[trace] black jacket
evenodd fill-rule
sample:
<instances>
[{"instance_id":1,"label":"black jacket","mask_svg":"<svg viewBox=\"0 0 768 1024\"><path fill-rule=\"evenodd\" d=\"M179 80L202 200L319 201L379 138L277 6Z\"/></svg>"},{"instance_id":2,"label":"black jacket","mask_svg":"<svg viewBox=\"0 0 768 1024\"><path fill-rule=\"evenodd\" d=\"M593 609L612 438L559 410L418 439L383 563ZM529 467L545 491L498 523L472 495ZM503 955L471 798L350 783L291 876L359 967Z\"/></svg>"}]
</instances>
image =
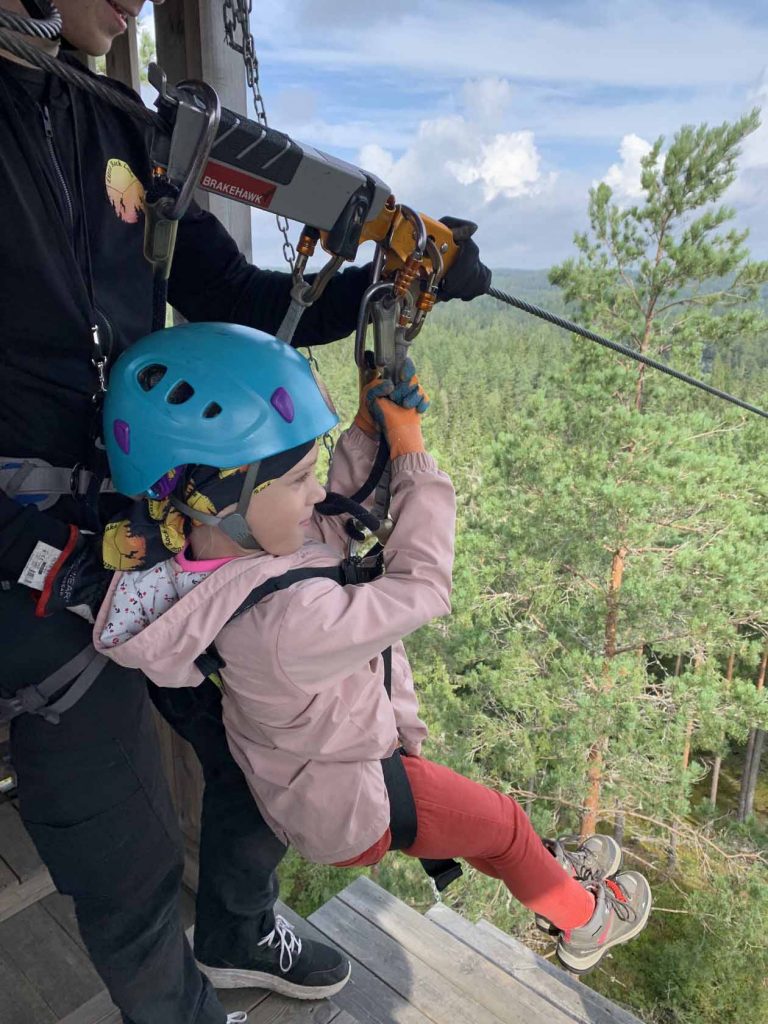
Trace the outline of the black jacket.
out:
<instances>
[{"instance_id":1,"label":"black jacket","mask_svg":"<svg viewBox=\"0 0 768 1024\"><path fill-rule=\"evenodd\" d=\"M110 360L152 329L152 269L142 255L144 219L140 199L149 181L149 130L110 105L47 75L0 60L0 456L36 456L60 467L90 462L96 376L92 362L91 324L97 323ZM290 275L249 266L217 219L193 205L180 223L175 258L169 285L169 302L189 321L232 321L275 332L289 303ZM38 538L62 547L67 531L59 519L76 517L67 501L48 514L22 508L0 492L0 577L10 578L20 571ZM323 344L353 332L359 298L369 279L366 268L351 268L334 278L320 301L304 314L294 344Z\"/></svg>"}]
</instances>

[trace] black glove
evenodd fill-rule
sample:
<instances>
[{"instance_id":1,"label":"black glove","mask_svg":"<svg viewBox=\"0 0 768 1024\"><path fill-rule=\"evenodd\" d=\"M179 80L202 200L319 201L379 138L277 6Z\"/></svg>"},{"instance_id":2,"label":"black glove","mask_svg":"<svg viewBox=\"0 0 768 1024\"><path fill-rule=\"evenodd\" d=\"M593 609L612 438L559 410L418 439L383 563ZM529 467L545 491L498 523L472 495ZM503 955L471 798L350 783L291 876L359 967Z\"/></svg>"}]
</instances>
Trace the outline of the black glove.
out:
<instances>
[{"instance_id":1,"label":"black glove","mask_svg":"<svg viewBox=\"0 0 768 1024\"><path fill-rule=\"evenodd\" d=\"M72 611L93 622L114 574L111 570L104 568L102 557L102 535L79 531L74 525L70 525L70 535L66 546L45 577L43 589L37 602L35 614L40 618L65 609Z\"/></svg>"},{"instance_id":2,"label":"black glove","mask_svg":"<svg viewBox=\"0 0 768 1024\"><path fill-rule=\"evenodd\" d=\"M471 238L478 226L472 222L447 216L440 218L441 222L451 229L454 240L459 246L459 251L455 262L446 273L439 286L437 300L446 301L456 298L468 301L486 293L491 282L492 272L480 261L478 245Z\"/></svg>"}]
</instances>

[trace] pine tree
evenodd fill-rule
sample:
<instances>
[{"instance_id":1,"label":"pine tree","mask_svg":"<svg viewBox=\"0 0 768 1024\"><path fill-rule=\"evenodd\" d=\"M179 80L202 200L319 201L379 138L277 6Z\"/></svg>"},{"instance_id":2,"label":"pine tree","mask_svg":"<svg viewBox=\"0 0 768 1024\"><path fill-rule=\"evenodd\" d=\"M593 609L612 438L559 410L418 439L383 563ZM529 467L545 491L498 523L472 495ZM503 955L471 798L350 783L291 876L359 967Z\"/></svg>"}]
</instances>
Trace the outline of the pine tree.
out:
<instances>
[{"instance_id":1,"label":"pine tree","mask_svg":"<svg viewBox=\"0 0 768 1024\"><path fill-rule=\"evenodd\" d=\"M658 139L642 163L643 201L627 207L620 206L605 183L591 190L589 204L590 231L575 235L578 257L552 269L550 277L588 325L680 368L701 374L707 360L724 360L734 339L754 337L765 330L765 320L755 300L768 277L768 264L751 262L745 244L747 233L726 227L735 213L719 202L734 179L740 142L758 126L756 110L732 124L681 128L665 153L663 137ZM703 405L700 398L629 360L606 361L604 353L581 346L567 381L581 399L606 415L591 414L612 432L612 442L597 441L604 451L604 472L619 496L611 529L603 542L609 558L602 584L604 653L600 690L607 698L614 684L610 661L617 655L616 632L622 613L623 583L628 566L636 567L638 555L658 554L663 575L679 553L684 564L692 550L718 575L725 530L730 545L739 542L725 524L717 530L712 519L727 481L744 489L751 485L736 452L712 441L720 432L739 431L743 423L726 411ZM588 754L585 831L595 829L603 785L609 732L596 735ZM737 595L727 595L720 585L717 617L709 609L706 643L711 648L712 633L729 628ZM695 701L681 724L679 776L688 773L696 716ZM667 621L681 616L689 622L680 640L688 643L700 631L693 616L674 601L665 609ZM643 478L649 483L658 477L657 496L648 493L646 506L631 500L628 483ZM683 689L702 690L687 672L675 689L684 704ZM721 479L713 476L706 448L720 453ZM653 631L641 632L640 645L653 644ZM653 537L652 523L667 526ZM685 474L676 481L669 479L670 472ZM664 446L679 447L677 458ZM702 501L696 512L696 494Z\"/></svg>"}]
</instances>

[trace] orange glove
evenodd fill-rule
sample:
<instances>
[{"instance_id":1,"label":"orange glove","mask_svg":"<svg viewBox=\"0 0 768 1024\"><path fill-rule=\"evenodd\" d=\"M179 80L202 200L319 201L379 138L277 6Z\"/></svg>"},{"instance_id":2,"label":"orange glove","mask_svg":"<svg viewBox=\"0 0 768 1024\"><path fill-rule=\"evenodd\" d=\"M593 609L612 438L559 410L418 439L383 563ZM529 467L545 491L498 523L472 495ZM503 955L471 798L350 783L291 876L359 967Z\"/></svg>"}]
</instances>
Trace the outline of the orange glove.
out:
<instances>
[{"instance_id":1,"label":"orange glove","mask_svg":"<svg viewBox=\"0 0 768 1024\"><path fill-rule=\"evenodd\" d=\"M375 387L379 387L385 383L390 384L392 382L385 382L380 373L377 374L360 387L359 407L354 419L354 424L370 437L378 437L380 431L380 427L373 419L367 400L368 393ZM390 386L390 392L394 386Z\"/></svg>"},{"instance_id":2,"label":"orange glove","mask_svg":"<svg viewBox=\"0 0 768 1024\"><path fill-rule=\"evenodd\" d=\"M425 451L421 427L421 414L429 407L429 400L420 385L412 361L408 358L400 371L400 382L395 386L391 380L376 381L374 386L365 390L365 396L373 419L382 429L389 444L391 460L408 453Z\"/></svg>"}]
</instances>

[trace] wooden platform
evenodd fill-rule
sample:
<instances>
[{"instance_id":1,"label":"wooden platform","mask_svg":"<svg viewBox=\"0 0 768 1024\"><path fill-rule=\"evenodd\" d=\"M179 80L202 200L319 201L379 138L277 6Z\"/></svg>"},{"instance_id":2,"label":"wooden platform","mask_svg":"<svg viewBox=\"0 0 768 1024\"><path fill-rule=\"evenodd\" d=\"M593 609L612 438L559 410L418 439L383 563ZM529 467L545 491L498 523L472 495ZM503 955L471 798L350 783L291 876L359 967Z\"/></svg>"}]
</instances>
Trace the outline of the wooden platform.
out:
<instances>
[{"instance_id":1,"label":"wooden platform","mask_svg":"<svg viewBox=\"0 0 768 1024\"><path fill-rule=\"evenodd\" d=\"M48 872L42 863L20 819L15 803L9 800L0 802L0 923L54 891L54 887ZM0 1012L0 1022L6 1023Z\"/></svg>"},{"instance_id":2,"label":"wooden platform","mask_svg":"<svg viewBox=\"0 0 768 1024\"><path fill-rule=\"evenodd\" d=\"M282 904L277 908L301 933L335 945L348 955L354 964L349 984L332 1000L299 1002L257 989L219 992L226 1011L247 1010L250 1024L568 1024L640 1024L637 1018L586 987L485 921L474 925L441 904L422 915L362 876L304 922ZM0 1024L119 1024L120 1018L82 946L70 899L50 891L51 884L11 802L0 803L0 867L5 884L0 891L6 916L0 922ZM182 901L182 919L187 929L194 924L194 897L185 891Z\"/></svg>"}]
</instances>

